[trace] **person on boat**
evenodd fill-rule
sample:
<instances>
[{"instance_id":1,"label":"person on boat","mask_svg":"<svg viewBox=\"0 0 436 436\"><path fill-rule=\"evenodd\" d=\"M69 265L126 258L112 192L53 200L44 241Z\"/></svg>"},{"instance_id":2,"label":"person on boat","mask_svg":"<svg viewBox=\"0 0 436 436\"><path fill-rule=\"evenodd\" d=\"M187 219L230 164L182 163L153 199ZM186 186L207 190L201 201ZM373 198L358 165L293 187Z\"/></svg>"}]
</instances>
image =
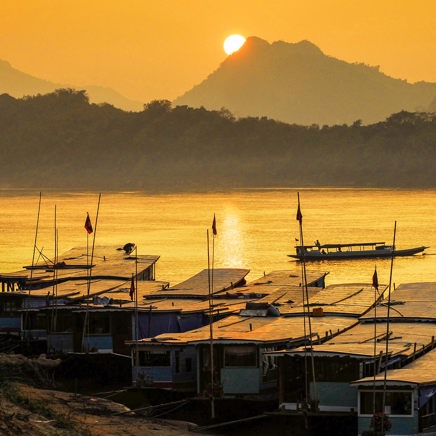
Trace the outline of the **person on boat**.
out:
<instances>
[{"instance_id":1,"label":"person on boat","mask_svg":"<svg viewBox=\"0 0 436 436\"><path fill-rule=\"evenodd\" d=\"M318 239L315 241L315 246L319 248L317 249L319 249L321 245Z\"/></svg>"}]
</instances>

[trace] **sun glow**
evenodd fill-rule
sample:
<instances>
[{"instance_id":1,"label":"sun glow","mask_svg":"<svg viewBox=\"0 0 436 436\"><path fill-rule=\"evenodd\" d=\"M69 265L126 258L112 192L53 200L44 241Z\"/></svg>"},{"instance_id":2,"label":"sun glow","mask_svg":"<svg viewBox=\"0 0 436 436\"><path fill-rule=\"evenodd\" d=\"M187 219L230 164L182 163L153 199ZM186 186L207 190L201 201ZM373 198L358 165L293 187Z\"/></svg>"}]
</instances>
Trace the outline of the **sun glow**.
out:
<instances>
[{"instance_id":1,"label":"sun glow","mask_svg":"<svg viewBox=\"0 0 436 436\"><path fill-rule=\"evenodd\" d=\"M229 55L239 50L243 45L246 41L246 38L241 35L237 34L234 34L227 37L224 42L224 50L227 55Z\"/></svg>"}]
</instances>

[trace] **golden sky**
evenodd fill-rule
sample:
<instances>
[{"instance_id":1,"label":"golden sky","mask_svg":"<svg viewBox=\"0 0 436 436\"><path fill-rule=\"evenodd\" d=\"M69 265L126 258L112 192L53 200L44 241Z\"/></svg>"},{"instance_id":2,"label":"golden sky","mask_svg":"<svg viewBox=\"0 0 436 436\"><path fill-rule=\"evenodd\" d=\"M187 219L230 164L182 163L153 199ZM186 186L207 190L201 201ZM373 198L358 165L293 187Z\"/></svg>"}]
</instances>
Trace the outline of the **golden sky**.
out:
<instances>
[{"instance_id":1,"label":"golden sky","mask_svg":"<svg viewBox=\"0 0 436 436\"><path fill-rule=\"evenodd\" d=\"M0 0L0 59L10 62L13 67L30 74L53 82L78 86L97 85L111 87L127 97L144 103L154 99L174 99L205 79L226 57L222 47L225 37L233 33L259 37L271 43L280 40L292 43L306 39L315 44L326 54L348 62L360 62L373 66L378 65L385 74L411 82L424 81L436 82L436 0L104 0Z\"/></svg>"}]
</instances>

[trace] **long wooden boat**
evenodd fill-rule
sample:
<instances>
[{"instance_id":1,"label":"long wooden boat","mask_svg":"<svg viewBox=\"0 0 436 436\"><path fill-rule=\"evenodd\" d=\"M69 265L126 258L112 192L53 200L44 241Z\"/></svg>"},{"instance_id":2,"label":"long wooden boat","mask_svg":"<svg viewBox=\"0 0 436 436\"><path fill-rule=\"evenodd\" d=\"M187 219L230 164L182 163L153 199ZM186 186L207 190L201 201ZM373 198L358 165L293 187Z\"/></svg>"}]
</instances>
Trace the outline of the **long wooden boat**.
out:
<instances>
[{"instance_id":1,"label":"long wooden boat","mask_svg":"<svg viewBox=\"0 0 436 436\"><path fill-rule=\"evenodd\" d=\"M424 246L402 249L397 249L385 244L385 242L367 242L363 243L335 244L322 244L317 243L314 245L295 246L296 250L296 254L288 256L296 259L309 261L318 260L363 259L368 258L377 258L397 256L410 256L424 251L428 247Z\"/></svg>"}]
</instances>

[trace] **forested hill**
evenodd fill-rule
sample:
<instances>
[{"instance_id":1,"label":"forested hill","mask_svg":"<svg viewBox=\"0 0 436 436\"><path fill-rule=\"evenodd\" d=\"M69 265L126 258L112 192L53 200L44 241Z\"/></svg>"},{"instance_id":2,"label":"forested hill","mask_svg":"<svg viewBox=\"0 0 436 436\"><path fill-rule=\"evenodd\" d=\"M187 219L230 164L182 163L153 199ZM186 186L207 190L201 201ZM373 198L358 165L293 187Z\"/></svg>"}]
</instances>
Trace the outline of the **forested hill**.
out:
<instances>
[{"instance_id":1,"label":"forested hill","mask_svg":"<svg viewBox=\"0 0 436 436\"><path fill-rule=\"evenodd\" d=\"M436 159L436 114L400 112L391 116L385 121L363 127L358 120L353 125L323 126L302 126L286 124L264 118L246 118L236 119L226 110L210 111L179 106L172 108L169 101L152 101L140 112L125 112L111 106L90 104L85 93L68 90L59 90L54 93L22 99L16 99L5 94L0 96L0 144L2 168L0 175L0 188L40 188L94 190L132 190L169 191L219 189L250 187L282 187L323 186L435 188L434 163Z\"/></svg>"},{"instance_id":2,"label":"forested hill","mask_svg":"<svg viewBox=\"0 0 436 436\"><path fill-rule=\"evenodd\" d=\"M237 116L264 116L284 122L305 125L316 123L322 125L349 124L360 118L365 125L382 121L392 114L404 110L413 112L418 111L428 111L436 98L436 83L421 82L413 83L387 76L376 67L355 63L351 64L324 54L319 48L307 40L296 43L277 41L271 44L259 37L248 37L244 45L236 52L226 57L219 67L200 83L174 101L174 105L187 105L193 107L204 107L210 110L218 110L222 107L226 107Z\"/></svg>"}]
</instances>

